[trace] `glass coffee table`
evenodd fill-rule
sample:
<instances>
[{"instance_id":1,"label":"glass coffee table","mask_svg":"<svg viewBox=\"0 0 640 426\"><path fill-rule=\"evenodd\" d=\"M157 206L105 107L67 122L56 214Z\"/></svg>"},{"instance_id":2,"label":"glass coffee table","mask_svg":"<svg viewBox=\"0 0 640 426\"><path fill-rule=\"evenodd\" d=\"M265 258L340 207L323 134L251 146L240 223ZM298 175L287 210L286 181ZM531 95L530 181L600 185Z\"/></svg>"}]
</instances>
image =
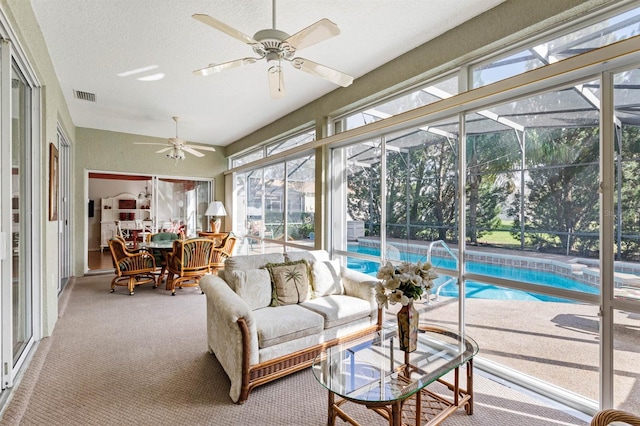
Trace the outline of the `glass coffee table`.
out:
<instances>
[{"instance_id":1,"label":"glass coffee table","mask_svg":"<svg viewBox=\"0 0 640 426\"><path fill-rule=\"evenodd\" d=\"M328 348L318 355L313 363L312 370L315 377L328 391L328 425L334 425L337 416L353 425L359 424L343 410L342 405L348 401L361 404L383 416L394 426L403 424L420 425L437 425L460 407L464 407L468 415L473 414L473 358L478 352L478 344L468 336L462 337L455 331L435 326L420 325L417 351L406 353L399 349L396 324L389 322L380 330L369 335ZM436 393L425 388L434 381L445 385L444 392ZM466 389L460 386L460 366L466 366ZM453 382L447 382L442 377L452 371Z\"/></svg>"}]
</instances>

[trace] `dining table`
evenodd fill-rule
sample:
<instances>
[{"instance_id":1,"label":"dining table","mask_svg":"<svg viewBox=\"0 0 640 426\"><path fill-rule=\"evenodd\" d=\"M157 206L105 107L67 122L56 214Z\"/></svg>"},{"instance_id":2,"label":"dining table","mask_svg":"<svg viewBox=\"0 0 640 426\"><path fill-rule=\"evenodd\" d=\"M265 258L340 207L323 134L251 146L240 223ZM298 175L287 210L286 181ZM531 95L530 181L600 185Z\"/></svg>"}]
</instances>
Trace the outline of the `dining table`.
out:
<instances>
[{"instance_id":1,"label":"dining table","mask_svg":"<svg viewBox=\"0 0 640 426\"><path fill-rule=\"evenodd\" d=\"M152 241L144 242L139 245L140 249L149 251L150 253L155 255L157 253L162 260L163 258L165 263L169 253L173 250L173 244L175 240L163 240L159 241ZM158 286L163 281L164 275L165 265L156 265L162 269L160 274L158 278Z\"/></svg>"}]
</instances>

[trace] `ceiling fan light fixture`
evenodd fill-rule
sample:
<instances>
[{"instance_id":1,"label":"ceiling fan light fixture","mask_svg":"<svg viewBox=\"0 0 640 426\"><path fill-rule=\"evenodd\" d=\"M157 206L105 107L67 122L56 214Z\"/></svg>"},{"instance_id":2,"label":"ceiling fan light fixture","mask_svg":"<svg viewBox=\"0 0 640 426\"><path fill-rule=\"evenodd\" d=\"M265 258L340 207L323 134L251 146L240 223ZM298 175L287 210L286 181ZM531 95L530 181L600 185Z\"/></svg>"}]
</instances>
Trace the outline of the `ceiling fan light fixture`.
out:
<instances>
[{"instance_id":1,"label":"ceiling fan light fixture","mask_svg":"<svg viewBox=\"0 0 640 426\"><path fill-rule=\"evenodd\" d=\"M204 157L204 154L200 150L216 152L214 147L206 145L195 145L189 144L183 139L178 136L178 122L181 117L174 116L173 119L176 124L176 137L168 138L166 144L164 144L153 142L135 142L135 144L152 145L159 145L164 147L157 151L158 154L166 153L166 158L173 159L177 162L181 160L185 159L187 153L191 154L197 157Z\"/></svg>"},{"instance_id":2,"label":"ceiling fan light fixture","mask_svg":"<svg viewBox=\"0 0 640 426\"><path fill-rule=\"evenodd\" d=\"M169 151L166 155L167 158L175 160L175 164L176 164L180 161L185 159L185 154L181 147L174 147L173 150Z\"/></svg>"}]
</instances>

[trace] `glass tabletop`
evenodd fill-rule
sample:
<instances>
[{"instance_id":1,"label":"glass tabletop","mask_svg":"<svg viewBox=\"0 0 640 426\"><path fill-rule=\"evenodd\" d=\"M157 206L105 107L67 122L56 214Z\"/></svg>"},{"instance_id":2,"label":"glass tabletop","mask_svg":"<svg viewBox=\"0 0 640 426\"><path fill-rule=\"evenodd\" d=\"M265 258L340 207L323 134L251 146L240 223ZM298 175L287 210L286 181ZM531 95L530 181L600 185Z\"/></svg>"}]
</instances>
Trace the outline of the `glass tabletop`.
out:
<instances>
[{"instance_id":1,"label":"glass tabletop","mask_svg":"<svg viewBox=\"0 0 640 426\"><path fill-rule=\"evenodd\" d=\"M172 249L173 245L173 240L167 240L165 241L155 241L140 243L138 247L145 248L168 249Z\"/></svg>"},{"instance_id":2,"label":"glass tabletop","mask_svg":"<svg viewBox=\"0 0 640 426\"><path fill-rule=\"evenodd\" d=\"M447 373L471 360L478 353L478 345L473 339L467 336L463 338L456 332L445 328L420 325L417 350L407 354L398 347L397 326L392 322L388 322L381 330L366 336L328 348L318 355L313 363L312 370L316 379L328 390L346 399L363 402L380 402L402 400L407 398Z\"/></svg>"}]
</instances>

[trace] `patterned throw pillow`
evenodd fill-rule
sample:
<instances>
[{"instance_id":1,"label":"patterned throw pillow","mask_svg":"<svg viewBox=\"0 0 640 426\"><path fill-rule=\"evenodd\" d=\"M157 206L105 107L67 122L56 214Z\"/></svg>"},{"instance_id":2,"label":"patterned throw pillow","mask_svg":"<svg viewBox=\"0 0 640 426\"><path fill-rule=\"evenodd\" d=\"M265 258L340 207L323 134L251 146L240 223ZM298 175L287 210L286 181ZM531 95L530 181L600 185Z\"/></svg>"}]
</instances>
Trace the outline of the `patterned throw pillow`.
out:
<instances>
[{"instance_id":1,"label":"patterned throw pillow","mask_svg":"<svg viewBox=\"0 0 640 426\"><path fill-rule=\"evenodd\" d=\"M265 266L271 276L272 290L272 299L271 306L294 304L309 300L311 292L310 288L311 284L309 266L306 260L299 260L301 261L278 263L270 263Z\"/></svg>"}]
</instances>

